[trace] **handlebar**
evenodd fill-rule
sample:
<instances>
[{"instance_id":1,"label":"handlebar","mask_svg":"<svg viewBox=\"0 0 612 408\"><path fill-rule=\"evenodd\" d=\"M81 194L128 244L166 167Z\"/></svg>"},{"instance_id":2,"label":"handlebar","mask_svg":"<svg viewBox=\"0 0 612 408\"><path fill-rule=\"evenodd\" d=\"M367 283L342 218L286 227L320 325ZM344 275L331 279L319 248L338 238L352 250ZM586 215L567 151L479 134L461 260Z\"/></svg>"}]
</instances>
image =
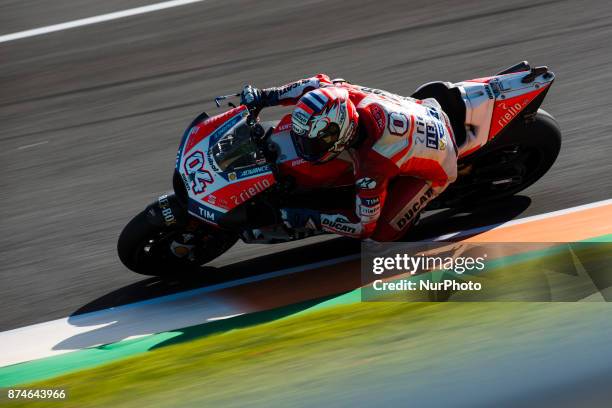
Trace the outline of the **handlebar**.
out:
<instances>
[{"instance_id":1,"label":"handlebar","mask_svg":"<svg viewBox=\"0 0 612 408\"><path fill-rule=\"evenodd\" d=\"M249 115L247 119L247 124L252 127L257 123L257 119L258 115L262 108L249 108ZM233 93L235 94L222 95L214 98L215 105L219 108L221 107L221 101L232 98L239 97L241 96L241 93ZM235 108L236 106L232 102L228 102L228 106Z\"/></svg>"}]
</instances>

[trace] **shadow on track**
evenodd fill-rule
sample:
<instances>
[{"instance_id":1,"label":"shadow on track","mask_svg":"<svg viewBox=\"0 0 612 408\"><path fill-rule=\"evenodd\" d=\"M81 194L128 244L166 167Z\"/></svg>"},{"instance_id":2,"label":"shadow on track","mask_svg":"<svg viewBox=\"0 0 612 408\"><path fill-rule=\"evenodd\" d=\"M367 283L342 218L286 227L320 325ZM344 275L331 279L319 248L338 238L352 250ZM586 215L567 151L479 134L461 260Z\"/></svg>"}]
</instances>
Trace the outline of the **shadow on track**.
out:
<instances>
[{"instance_id":1,"label":"shadow on track","mask_svg":"<svg viewBox=\"0 0 612 408\"><path fill-rule=\"evenodd\" d=\"M73 316L136 302L185 291L257 276L268 272L272 272L354 254L358 253L360 249L360 243L354 240L340 237L335 239L288 250L243 261L221 267L204 267L201 276L180 280L172 280L157 278L149 278L129 285L109 293L81 307L70 316Z\"/></svg>"},{"instance_id":2,"label":"shadow on track","mask_svg":"<svg viewBox=\"0 0 612 408\"><path fill-rule=\"evenodd\" d=\"M439 211L426 216L414 227L402 241L410 241L425 240L441 236L446 234L478 228L484 232L506 222L516 218L526 210L531 204L531 199L526 196L517 195L503 200L488 203L481 205L475 204L474 208L448 209Z\"/></svg>"},{"instance_id":3,"label":"shadow on track","mask_svg":"<svg viewBox=\"0 0 612 408\"><path fill-rule=\"evenodd\" d=\"M278 319L305 309L321 301L302 301L305 299L294 299L295 307L285 306L292 304L292 293L284 293L272 282L262 281L228 290L211 288L211 292L204 291L210 286L284 269L359 253L360 243L343 237L308 245L216 268L206 268L202 276L186 281L174 281L149 278L113 291L79 308L68 318L71 324L81 327L91 327L91 330L74 336L56 345L54 349L78 349L116 342L135 336L160 332L168 330L167 323L157 318L164 315L164 305L160 304L144 307L116 308L120 306L145 301L154 302L158 297L193 291L203 291L194 294L189 302L195 302L196 310L184 310L175 314L174 327L180 327L181 315L191 313L210 313L209 323L179 330L183 334L163 344L170 344L230 329ZM443 210L424 217L404 240L408 241L423 240L466 229L492 227L515 218L528 208L532 200L524 196L516 196L501 202L496 202L466 210ZM334 271L343 281L342 285L334 284L332 279L306 273L297 273L286 278L295 281L299 287L291 290L308 292L307 286L324 287L329 290L338 289L336 293L356 288L360 281L358 266L354 271ZM243 310L260 310L256 313L235 315L236 308ZM281 308L266 296L280 296ZM180 300L172 300L172 307L183 307ZM321 299L321 295L312 297Z\"/></svg>"},{"instance_id":4,"label":"shadow on track","mask_svg":"<svg viewBox=\"0 0 612 408\"><path fill-rule=\"evenodd\" d=\"M107 345L121 341L131 337L159 333L169 331L168 321L161 321L154 316L151 322L146 320L148 315L139 310L106 314L76 317L70 322L80 326L91 326L92 330L75 335L62 341L54 346L53 350L73 350L87 348L107 349ZM220 316L218 320L211 319L207 322L178 329L171 329L173 335L169 338L164 337L149 344L145 349L153 349L184 342L197 338L274 321L301 312L329 299L334 296L323 297L271 309L229 316ZM234 299L218 299L212 302L204 299L202 303L212 306L218 301L227 301L231 303ZM176 320L172 319L170 325L176 324ZM204 309L199 305L198 310Z\"/></svg>"}]
</instances>

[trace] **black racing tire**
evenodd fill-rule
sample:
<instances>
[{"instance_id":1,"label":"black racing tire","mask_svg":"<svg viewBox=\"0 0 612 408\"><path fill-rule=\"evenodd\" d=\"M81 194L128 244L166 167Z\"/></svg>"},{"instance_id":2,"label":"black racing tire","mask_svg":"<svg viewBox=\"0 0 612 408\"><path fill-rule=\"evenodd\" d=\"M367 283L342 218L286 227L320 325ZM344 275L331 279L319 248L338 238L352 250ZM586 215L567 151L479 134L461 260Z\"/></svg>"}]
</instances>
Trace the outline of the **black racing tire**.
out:
<instances>
[{"instance_id":1,"label":"black racing tire","mask_svg":"<svg viewBox=\"0 0 612 408\"><path fill-rule=\"evenodd\" d=\"M467 158L464 163L472 166L477 175L470 175L467 181L459 179L457 185L450 185L448 191L440 197L444 203L446 207L460 207L500 200L514 195L526 189L545 175L557 159L562 143L561 131L555 119L541 108L530 123L518 122L502 134L481 152L472 158ZM512 149L517 149L516 167L521 174L520 179L515 184L501 185L485 184L469 190L471 181L477 186L478 169L495 168L496 164L504 152L512 151ZM482 171L482 177L490 177L490 172ZM464 187L463 195L459 190Z\"/></svg>"},{"instance_id":2,"label":"black racing tire","mask_svg":"<svg viewBox=\"0 0 612 408\"><path fill-rule=\"evenodd\" d=\"M133 218L124 228L119 237L117 247L119 259L128 269L143 275L170 278L198 277L203 271L202 265L211 261L227 251L238 239L237 235L224 231L212 229L205 234L209 245L200 245L195 259L189 260L176 257L170 252L169 241L172 236L182 233L182 230L155 225L149 222L146 211L142 211ZM155 245L156 241L158 246L154 251Z\"/></svg>"}]
</instances>

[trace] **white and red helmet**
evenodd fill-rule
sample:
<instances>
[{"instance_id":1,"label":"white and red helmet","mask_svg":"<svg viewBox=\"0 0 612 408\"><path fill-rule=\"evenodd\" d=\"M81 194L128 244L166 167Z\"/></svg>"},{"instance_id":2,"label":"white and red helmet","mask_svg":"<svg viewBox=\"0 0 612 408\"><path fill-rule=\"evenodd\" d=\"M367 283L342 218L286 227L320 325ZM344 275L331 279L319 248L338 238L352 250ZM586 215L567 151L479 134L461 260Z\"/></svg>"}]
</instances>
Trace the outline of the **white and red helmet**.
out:
<instances>
[{"instance_id":1,"label":"white and red helmet","mask_svg":"<svg viewBox=\"0 0 612 408\"><path fill-rule=\"evenodd\" d=\"M358 114L354 105L350 100L348 90L337 87L327 87L311 91L303 95L299 100L292 113L292 120L291 135L298 154L301 158L311 162L324 163L334 158L350 145L355 138L358 120Z\"/></svg>"}]
</instances>

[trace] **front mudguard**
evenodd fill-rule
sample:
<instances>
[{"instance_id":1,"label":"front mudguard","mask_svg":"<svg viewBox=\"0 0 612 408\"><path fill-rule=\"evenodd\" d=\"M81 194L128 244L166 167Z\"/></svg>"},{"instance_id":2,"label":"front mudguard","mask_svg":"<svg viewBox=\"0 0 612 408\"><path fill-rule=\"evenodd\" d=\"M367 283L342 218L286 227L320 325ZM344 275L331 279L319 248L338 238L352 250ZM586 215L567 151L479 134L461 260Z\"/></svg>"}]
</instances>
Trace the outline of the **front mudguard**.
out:
<instances>
[{"instance_id":1,"label":"front mudguard","mask_svg":"<svg viewBox=\"0 0 612 408\"><path fill-rule=\"evenodd\" d=\"M188 218L189 218L187 210L178 197L174 194L163 194L145 208L145 213L147 218L147 222L154 226L171 228L184 227L187 223Z\"/></svg>"}]
</instances>

